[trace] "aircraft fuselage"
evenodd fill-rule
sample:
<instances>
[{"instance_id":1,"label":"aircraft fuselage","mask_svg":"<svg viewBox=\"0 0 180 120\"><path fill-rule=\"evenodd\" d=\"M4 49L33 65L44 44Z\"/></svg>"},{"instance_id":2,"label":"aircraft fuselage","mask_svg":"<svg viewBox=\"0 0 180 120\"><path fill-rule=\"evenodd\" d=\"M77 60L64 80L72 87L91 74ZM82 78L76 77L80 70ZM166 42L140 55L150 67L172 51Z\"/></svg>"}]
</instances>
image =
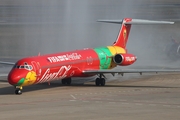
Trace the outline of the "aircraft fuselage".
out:
<instances>
[{"instance_id":1,"label":"aircraft fuselage","mask_svg":"<svg viewBox=\"0 0 180 120\"><path fill-rule=\"evenodd\" d=\"M88 70L88 69L92 70L103 69L110 69L115 67L116 66L113 61L112 58L115 54L121 53L126 53L126 50L120 47L116 46L106 46L108 47L103 47L92 49L89 48L81 50L78 50L67 52L58 53L39 56L24 58L18 61L12 69L8 76L8 80L11 85L18 86L27 86L29 85L41 83L48 82L55 80L59 80L74 77L82 77L89 76L82 73L83 70Z\"/></svg>"}]
</instances>

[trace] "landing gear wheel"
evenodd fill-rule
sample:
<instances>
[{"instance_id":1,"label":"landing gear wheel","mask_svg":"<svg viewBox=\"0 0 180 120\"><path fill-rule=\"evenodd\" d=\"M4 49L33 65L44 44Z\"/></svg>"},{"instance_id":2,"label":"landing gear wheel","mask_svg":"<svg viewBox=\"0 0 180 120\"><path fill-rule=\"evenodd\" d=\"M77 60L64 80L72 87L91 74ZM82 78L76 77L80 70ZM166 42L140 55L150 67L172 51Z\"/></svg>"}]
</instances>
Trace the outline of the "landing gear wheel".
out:
<instances>
[{"instance_id":1,"label":"landing gear wheel","mask_svg":"<svg viewBox=\"0 0 180 120\"><path fill-rule=\"evenodd\" d=\"M71 78L68 78L66 81L67 85L70 85L71 83Z\"/></svg>"},{"instance_id":2,"label":"landing gear wheel","mask_svg":"<svg viewBox=\"0 0 180 120\"><path fill-rule=\"evenodd\" d=\"M15 92L16 95L21 95L22 93L21 89L16 89Z\"/></svg>"},{"instance_id":3,"label":"landing gear wheel","mask_svg":"<svg viewBox=\"0 0 180 120\"><path fill-rule=\"evenodd\" d=\"M103 78L101 78L100 81L101 86L105 86L105 79Z\"/></svg>"},{"instance_id":4,"label":"landing gear wheel","mask_svg":"<svg viewBox=\"0 0 180 120\"><path fill-rule=\"evenodd\" d=\"M100 86L100 78L96 78L95 84L97 85L95 86Z\"/></svg>"},{"instance_id":5,"label":"landing gear wheel","mask_svg":"<svg viewBox=\"0 0 180 120\"><path fill-rule=\"evenodd\" d=\"M66 78L68 79L62 79L62 84L65 85L70 85L71 83L71 78Z\"/></svg>"},{"instance_id":6,"label":"landing gear wheel","mask_svg":"<svg viewBox=\"0 0 180 120\"><path fill-rule=\"evenodd\" d=\"M104 78L103 79L101 74L100 77L101 78L96 78L95 84L97 85L95 86L105 86L105 82L106 82Z\"/></svg>"},{"instance_id":7,"label":"landing gear wheel","mask_svg":"<svg viewBox=\"0 0 180 120\"><path fill-rule=\"evenodd\" d=\"M64 86L66 84L66 80L65 79L61 79L63 80L61 81Z\"/></svg>"}]
</instances>

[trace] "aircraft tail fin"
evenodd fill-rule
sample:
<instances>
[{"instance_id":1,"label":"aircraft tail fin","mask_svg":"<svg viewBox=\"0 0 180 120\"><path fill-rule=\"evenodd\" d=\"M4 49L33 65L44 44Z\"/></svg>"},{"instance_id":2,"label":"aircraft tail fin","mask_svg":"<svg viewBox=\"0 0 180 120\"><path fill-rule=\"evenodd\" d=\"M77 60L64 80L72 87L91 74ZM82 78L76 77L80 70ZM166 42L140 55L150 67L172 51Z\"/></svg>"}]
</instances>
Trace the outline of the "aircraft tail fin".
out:
<instances>
[{"instance_id":1,"label":"aircraft tail fin","mask_svg":"<svg viewBox=\"0 0 180 120\"><path fill-rule=\"evenodd\" d=\"M136 25L141 24L139 25L148 24L174 24L174 22L164 21L159 21L149 20L135 19L129 18L125 18L122 20L98 20L98 22L104 22L109 23L122 24L121 27L120 31L116 40L113 44L113 46L118 46L124 48L126 48L126 46L128 39L132 23L134 26L134 24Z\"/></svg>"}]
</instances>

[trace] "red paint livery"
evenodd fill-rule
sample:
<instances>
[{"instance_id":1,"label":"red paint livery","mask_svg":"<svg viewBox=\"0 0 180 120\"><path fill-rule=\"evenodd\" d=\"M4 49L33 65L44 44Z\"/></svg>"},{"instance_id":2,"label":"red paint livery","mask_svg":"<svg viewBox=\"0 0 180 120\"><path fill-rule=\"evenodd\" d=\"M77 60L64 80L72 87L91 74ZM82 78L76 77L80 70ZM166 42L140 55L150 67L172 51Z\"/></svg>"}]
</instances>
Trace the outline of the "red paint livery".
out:
<instances>
[{"instance_id":1,"label":"red paint livery","mask_svg":"<svg viewBox=\"0 0 180 120\"><path fill-rule=\"evenodd\" d=\"M99 48L78 50L53 54L24 58L18 61L14 66L10 72L8 76L8 80L10 84L16 87L15 94L21 94L22 87L34 84L53 81L54 80L62 80L62 84L71 84L71 77L85 77L99 74L99 78L96 79L95 82L97 86L104 86L105 84L104 73L126 73L126 71L115 71L107 70L117 66L118 65L129 65L133 64L136 60L136 56L135 56L126 52L126 45L128 38L130 32L131 24L137 24L141 23L146 24L172 24L172 22L158 21L139 20L137 19L126 18L121 21L101 21L103 22L118 23L122 24L119 34L117 39L112 46L103 47ZM2 63L8 64L7 62Z\"/></svg>"},{"instance_id":2,"label":"red paint livery","mask_svg":"<svg viewBox=\"0 0 180 120\"><path fill-rule=\"evenodd\" d=\"M99 69L99 61L97 53L92 49L85 49L83 50L79 50L67 52L60 53L54 54L50 54L42 56L39 56L27 58L22 59L17 62L11 71L8 76L9 83L13 85L17 84L18 82L18 78L16 77L13 76L15 75L14 73L18 71L22 73L27 73L20 77L19 78L25 78L26 80L26 75L29 71L28 66L36 73L36 80L29 81L28 83L34 83L32 84L47 82L54 80L59 79L74 77L83 76L88 76L84 74L83 75L82 72L84 69ZM29 84L25 84L22 86L31 85ZM19 68L20 69L15 69L15 68Z\"/></svg>"}]
</instances>

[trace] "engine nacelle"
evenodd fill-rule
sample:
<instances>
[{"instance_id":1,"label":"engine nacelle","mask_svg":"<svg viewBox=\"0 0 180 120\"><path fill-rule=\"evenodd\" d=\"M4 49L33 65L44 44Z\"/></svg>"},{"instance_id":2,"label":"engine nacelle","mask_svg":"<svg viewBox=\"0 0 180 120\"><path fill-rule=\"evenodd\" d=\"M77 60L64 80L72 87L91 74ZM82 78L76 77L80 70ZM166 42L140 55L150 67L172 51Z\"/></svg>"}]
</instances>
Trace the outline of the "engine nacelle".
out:
<instances>
[{"instance_id":1,"label":"engine nacelle","mask_svg":"<svg viewBox=\"0 0 180 120\"><path fill-rule=\"evenodd\" d=\"M137 57L135 55L131 54L116 54L113 58L114 63L118 64L116 65L125 66L130 65L134 63L137 59Z\"/></svg>"}]
</instances>

